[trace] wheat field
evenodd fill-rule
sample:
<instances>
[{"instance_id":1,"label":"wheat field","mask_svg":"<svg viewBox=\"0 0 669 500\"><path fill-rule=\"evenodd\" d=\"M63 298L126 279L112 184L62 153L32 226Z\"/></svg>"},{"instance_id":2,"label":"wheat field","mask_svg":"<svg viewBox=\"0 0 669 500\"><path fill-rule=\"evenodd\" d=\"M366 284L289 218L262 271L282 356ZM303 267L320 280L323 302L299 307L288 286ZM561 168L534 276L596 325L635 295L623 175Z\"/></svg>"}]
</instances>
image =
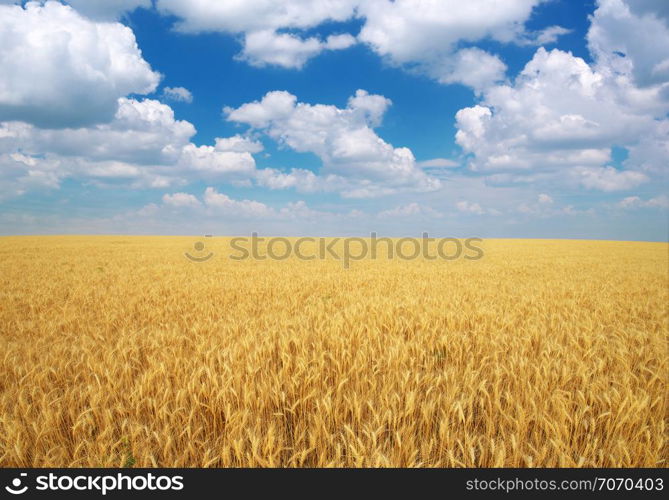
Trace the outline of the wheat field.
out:
<instances>
[{"instance_id":1,"label":"wheat field","mask_svg":"<svg viewBox=\"0 0 669 500\"><path fill-rule=\"evenodd\" d=\"M232 261L223 256L227 240L218 237L205 240L215 257L200 265L184 258L195 237L76 237L0 237L0 466L7 467L183 467L320 467L324 466L511 467L667 467L668 281L668 244L553 240L485 240L485 257L477 261L367 260L354 263L347 271L337 260Z\"/></svg>"}]
</instances>

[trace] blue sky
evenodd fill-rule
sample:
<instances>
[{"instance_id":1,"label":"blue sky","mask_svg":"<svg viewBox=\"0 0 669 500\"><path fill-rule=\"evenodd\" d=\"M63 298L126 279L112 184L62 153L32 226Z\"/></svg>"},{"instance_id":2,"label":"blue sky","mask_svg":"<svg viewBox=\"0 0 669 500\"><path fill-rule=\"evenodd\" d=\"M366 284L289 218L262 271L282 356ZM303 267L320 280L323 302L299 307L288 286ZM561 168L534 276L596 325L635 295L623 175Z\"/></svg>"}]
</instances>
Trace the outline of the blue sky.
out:
<instances>
[{"instance_id":1,"label":"blue sky","mask_svg":"<svg viewBox=\"0 0 669 500\"><path fill-rule=\"evenodd\" d=\"M0 0L0 97L0 234L201 234L364 235L373 231L394 236L429 233L438 236L581 238L666 241L668 237L669 53L669 9L663 0L609 0L574 2L563 0L456 1L386 0L295 0L291 2L150 0L18 2Z\"/></svg>"}]
</instances>

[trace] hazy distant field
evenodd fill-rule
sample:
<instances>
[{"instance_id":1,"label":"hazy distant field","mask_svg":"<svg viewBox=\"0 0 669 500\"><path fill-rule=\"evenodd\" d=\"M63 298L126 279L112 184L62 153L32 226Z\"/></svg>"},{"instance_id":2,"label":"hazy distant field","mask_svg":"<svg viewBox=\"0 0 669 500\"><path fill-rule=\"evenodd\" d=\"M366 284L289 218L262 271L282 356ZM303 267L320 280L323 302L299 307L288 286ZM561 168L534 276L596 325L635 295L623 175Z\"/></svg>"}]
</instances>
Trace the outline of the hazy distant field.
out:
<instances>
[{"instance_id":1,"label":"hazy distant field","mask_svg":"<svg viewBox=\"0 0 669 500\"><path fill-rule=\"evenodd\" d=\"M485 257L476 261L355 261L347 271L339 261L232 261L224 257L227 242L219 238L203 239L216 256L202 264L184 258L197 237L0 237L0 466L667 466L668 284L668 244L571 241L485 240Z\"/></svg>"}]
</instances>

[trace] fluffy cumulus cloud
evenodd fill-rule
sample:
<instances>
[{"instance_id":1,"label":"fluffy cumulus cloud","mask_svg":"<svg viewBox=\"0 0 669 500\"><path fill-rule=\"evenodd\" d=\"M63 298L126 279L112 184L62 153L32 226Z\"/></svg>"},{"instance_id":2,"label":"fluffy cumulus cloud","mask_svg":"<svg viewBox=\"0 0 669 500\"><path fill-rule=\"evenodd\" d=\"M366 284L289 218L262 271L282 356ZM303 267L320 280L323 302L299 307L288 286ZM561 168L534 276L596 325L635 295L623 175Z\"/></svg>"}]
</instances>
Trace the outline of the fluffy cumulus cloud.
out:
<instances>
[{"instance_id":1,"label":"fluffy cumulus cloud","mask_svg":"<svg viewBox=\"0 0 669 500\"><path fill-rule=\"evenodd\" d=\"M196 130L190 122L176 119L171 106L152 99L118 98L116 114L110 122L75 128L47 129L19 121L0 122L0 160L5 167L0 182L7 190L6 197L21 195L30 189L55 188L65 178L85 180L100 186L121 185L136 188L163 188L186 185L197 180L215 181L238 186L257 186L269 189L292 189L302 193L333 192L348 198L366 198L406 191L431 191L440 187L440 181L428 175L416 163L408 148L396 148L382 140L372 129L380 124L390 101L384 97L360 91L350 98L346 108L298 103L295 96L280 91L268 93L262 100L226 110L229 120L248 124L255 133L263 132L281 144L300 152L310 152L319 156L324 164L319 173L304 169L284 171L273 168L258 169L253 155L263 151L263 144L248 135L215 138L213 145L192 143ZM166 204L174 206L182 200L165 199Z\"/></svg>"},{"instance_id":2,"label":"fluffy cumulus cloud","mask_svg":"<svg viewBox=\"0 0 669 500\"><path fill-rule=\"evenodd\" d=\"M193 195L188 193L178 192L176 193L163 195L162 200L164 205L179 208L196 208L201 206L200 201Z\"/></svg>"},{"instance_id":3,"label":"fluffy cumulus cloud","mask_svg":"<svg viewBox=\"0 0 669 500\"><path fill-rule=\"evenodd\" d=\"M256 173L255 161L251 154L262 150L262 145L251 139L240 136L216 139L214 145L196 145L190 141L197 131L190 122L175 119L173 110L168 106L152 99L138 100L120 97L117 104L118 108L111 122L86 127L62 129L42 129L24 122L0 122L0 161L5 167L0 182L7 191L16 195L37 187L56 187L63 178L87 179L100 184L119 183L133 187L162 188L173 185L183 185L198 179L211 179L223 182L240 182L254 177Z\"/></svg>"},{"instance_id":4,"label":"fluffy cumulus cloud","mask_svg":"<svg viewBox=\"0 0 669 500\"><path fill-rule=\"evenodd\" d=\"M186 121L176 120L173 111L170 107L155 100L147 99L140 101L134 99L120 98L117 103L117 110L111 122L86 127L62 129L43 129L20 122L8 122L4 124L5 138L0 137L0 150L7 148L15 148L36 156L45 153L66 157L82 157L92 161L121 161L148 165L174 160L196 131L192 124Z\"/></svg>"},{"instance_id":5,"label":"fluffy cumulus cloud","mask_svg":"<svg viewBox=\"0 0 669 500\"><path fill-rule=\"evenodd\" d=\"M308 60L325 50L340 50L345 49L355 44L355 38L347 34L333 35L323 41L315 37L301 38L293 34L285 33L278 33L272 30L262 30L246 33L244 40L244 48L238 58L246 61L253 66L262 67L268 65L275 65L287 68L302 68Z\"/></svg>"},{"instance_id":6,"label":"fluffy cumulus cloud","mask_svg":"<svg viewBox=\"0 0 669 500\"><path fill-rule=\"evenodd\" d=\"M335 106L298 103L295 96L281 91L268 93L262 100L226 110L229 120L250 125L252 130L263 132L281 144L300 152L310 152L319 156L324 164L320 173L302 169L283 171L273 168L258 169L253 155L263 151L263 145L256 139L244 135L216 138L213 145L192 143L196 130L191 123L176 118L170 106L152 99L118 98L116 114L110 122L78 128L45 129L20 121L0 122L0 160L6 167L0 182L4 186L13 185L6 196L17 196L31 189L57 187L64 178L84 179L99 185L123 185L135 188L161 188L184 185L197 180L206 180L243 186L255 185L269 189L292 189L303 193L335 192L349 198L373 197L405 191L431 191L440 187L440 181L426 174L416 163L408 148L395 148L381 139L372 129L381 122L390 100L358 90L343 110ZM176 205L180 200L166 200L166 204Z\"/></svg>"},{"instance_id":7,"label":"fluffy cumulus cloud","mask_svg":"<svg viewBox=\"0 0 669 500\"><path fill-rule=\"evenodd\" d=\"M221 151L217 146L196 146L193 144L188 144L182 149L178 164L185 170L192 170L197 171L205 178L226 178L230 180L244 181L253 176L255 172L255 161L249 152Z\"/></svg>"},{"instance_id":8,"label":"fluffy cumulus cloud","mask_svg":"<svg viewBox=\"0 0 669 500\"><path fill-rule=\"evenodd\" d=\"M343 50L356 42L351 34L334 35L324 39L314 36L305 36L299 33L329 21L342 21L353 17L358 0L300 0L288 2L280 2L268 0L249 0L242 2L223 2L215 0L158 0L157 7L161 12L176 16L179 20L176 25L177 30L189 33L214 32L223 32L242 36L243 49L239 57L256 66L276 65L288 68L301 68L307 60L326 50ZM296 33L286 33L285 30L292 30Z\"/></svg>"},{"instance_id":9,"label":"fluffy cumulus cloud","mask_svg":"<svg viewBox=\"0 0 669 500\"><path fill-rule=\"evenodd\" d=\"M470 45L485 39L523 44L534 43L539 44L552 43L567 30L559 26L550 26L536 33L527 33L524 26L534 7L544 0L508 0L502 3L489 0L424 2L419 0L301 0L286 2L263 0L248 0L244 2L223 2L216 0L157 0L155 4L160 13L176 17L175 29L185 33L221 32L238 36L243 46L238 57L255 66L276 65L288 68L301 68L308 60L324 51L346 49L359 42L364 43L392 64L423 72L444 83L463 83L479 91L486 86L503 79L506 66L497 56ZM151 0L71 0L67 3L92 20L115 20L139 7L151 8ZM360 19L363 27L359 33L336 33L326 37L313 34L313 29L326 23L347 21L351 19Z\"/></svg>"},{"instance_id":10,"label":"fluffy cumulus cloud","mask_svg":"<svg viewBox=\"0 0 669 500\"><path fill-rule=\"evenodd\" d=\"M497 57L477 48L467 48L458 51L446 58L439 64L438 71L435 75L441 83L460 83L473 88L477 93L486 88L492 84L503 80L506 72L506 65Z\"/></svg>"},{"instance_id":11,"label":"fluffy cumulus cloud","mask_svg":"<svg viewBox=\"0 0 669 500\"><path fill-rule=\"evenodd\" d=\"M359 38L392 64L416 68L445 83L459 82L480 89L503 78L506 67L499 58L480 49L470 48L460 49L461 45L485 39L491 39L503 42L511 42L520 38L524 31L524 22L530 17L532 10L542 0L513 0L502 2L487 0L468 2L450 0L423 2L419 0L381 0L360 3L359 12L366 19Z\"/></svg>"},{"instance_id":12,"label":"fluffy cumulus cloud","mask_svg":"<svg viewBox=\"0 0 669 500\"><path fill-rule=\"evenodd\" d=\"M224 31L239 33L257 30L287 28L303 29L312 28L326 21L344 21L352 16L359 1L355 0L294 0L290 2L279 2L271 0L220 1L216 0L156 0L159 10L176 16L180 19L176 27L181 31L192 33Z\"/></svg>"},{"instance_id":13,"label":"fluffy cumulus cloud","mask_svg":"<svg viewBox=\"0 0 669 500\"><path fill-rule=\"evenodd\" d=\"M211 0L157 0L155 4L159 12L176 17L175 29L184 33L222 32L238 36L243 46L237 57L255 66L275 65L287 68L301 68L308 60L325 51L346 49L359 42L364 43L391 64L425 73L443 83L462 83L480 91L487 86L504 78L506 66L497 56L470 45L485 39L523 44L541 44L552 43L568 30L559 26L550 26L535 33L526 32L524 26L534 7L544 0L509 0L502 2L487 0L474 0L467 2L448 0L425 2L421 0L299 0L288 2L257 0L234 2ZM84 15L94 20L115 20L139 7L151 8L151 0L69 0L70 4ZM358 19L363 23L360 33L339 32L326 37L313 34L313 29L327 23Z\"/></svg>"},{"instance_id":14,"label":"fluffy cumulus cloud","mask_svg":"<svg viewBox=\"0 0 669 500\"><path fill-rule=\"evenodd\" d=\"M480 104L460 110L456 116L456 141L470 157L470 168L484 173L501 173L497 178L522 180L535 179L543 175L591 189L610 191L631 189L647 181L653 176L666 177L669 123L665 116L669 108L669 78L661 72L667 55L657 45L657 38L645 38L645 28L661 37L669 34L665 19L656 15L635 15L621 0L602 0L593 17L588 37L594 60L592 65L564 51L539 49L514 82L486 88ZM628 155L621 168L612 166L611 150L615 146L626 148ZM632 32L621 29L619 24L636 27ZM621 50L628 51L623 58Z\"/></svg>"},{"instance_id":15,"label":"fluffy cumulus cloud","mask_svg":"<svg viewBox=\"0 0 669 500\"><path fill-rule=\"evenodd\" d=\"M512 85L495 86L487 91L481 104L460 110L455 116L458 129L456 140L465 150L476 155L471 165L478 170L526 170L550 167L583 166L599 166L610 159L609 147L652 125L652 119L618 103L615 94L602 77L581 59L556 49L549 52L541 47Z\"/></svg>"},{"instance_id":16,"label":"fluffy cumulus cloud","mask_svg":"<svg viewBox=\"0 0 669 500\"><path fill-rule=\"evenodd\" d=\"M43 5L33 1L24 6L0 5L0 117L0 121L18 120L50 128L76 127L108 121L113 118L118 106L118 98L132 93L143 94L153 92L161 78L142 57L131 29L118 23L92 21L82 16L70 7L51 0Z\"/></svg>"},{"instance_id":17,"label":"fluffy cumulus cloud","mask_svg":"<svg viewBox=\"0 0 669 500\"><path fill-rule=\"evenodd\" d=\"M324 51L346 49L360 40L391 64L423 72L444 83L462 83L478 90L504 78L506 66L497 56L474 47L465 47L481 40L490 39L506 43L552 43L567 30L559 26L551 26L537 33L527 33L523 24L529 19L533 8L544 0L508 0L504 2L489 0L474 0L467 2L456 0L427 1L419 0L301 0L286 2L263 0L249 0L242 2L222 2L215 0L157 0L158 10L177 17L176 29L187 33L222 32L240 35L243 47L239 57L256 66L271 64L291 68L300 68L311 58ZM328 22L342 22L354 18L362 21L361 33L343 33L324 39L308 34L308 30Z\"/></svg>"},{"instance_id":18,"label":"fluffy cumulus cloud","mask_svg":"<svg viewBox=\"0 0 669 500\"><path fill-rule=\"evenodd\" d=\"M332 176L334 181L342 179L356 179L357 188L347 193L353 196L363 196L381 194L398 189L411 189L421 191L429 191L439 188L439 181L427 175L418 167L411 151L407 148L396 148L381 139L373 130L380 122L391 102L383 96L369 94L363 90L359 90L349 99L347 107L342 109L332 105L299 103L294 95L284 91L269 92L261 100L245 104L236 109L228 108L224 109L229 121L246 124L253 128L264 132L280 144L299 152L315 153L323 162L322 175ZM310 176L297 171L287 177L263 178L264 183L279 182L287 183L311 181Z\"/></svg>"}]
</instances>

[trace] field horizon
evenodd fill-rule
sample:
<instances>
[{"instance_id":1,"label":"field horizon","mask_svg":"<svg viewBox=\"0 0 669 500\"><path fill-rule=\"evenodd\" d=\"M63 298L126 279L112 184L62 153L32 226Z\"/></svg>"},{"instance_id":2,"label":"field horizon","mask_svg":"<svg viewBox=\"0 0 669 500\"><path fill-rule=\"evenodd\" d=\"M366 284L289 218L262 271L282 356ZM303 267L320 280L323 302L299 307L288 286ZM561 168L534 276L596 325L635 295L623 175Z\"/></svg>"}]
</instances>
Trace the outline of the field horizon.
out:
<instances>
[{"instance_id":1,"label":"field horizon","mask_svg":"<svg viewBox=\"0 0 669 500\"><path fill-rule=\"evenodd\" d=\"M15 238L79 238L83 237L102 238L122 237L135 238L191 238L194 242L205 238L223 238L250 237L250 234L214 234L210 235L198 234L136 234L114 233L64 233L62 234L12 234L0 235L0 239ZM669 240L628 239L558 237L546 238L540 237L479 237L486 241L567 241L629 243L648 243L669 244ZM272 238L282 238L296 239L305 237L330 239L335 238L357 238L370 239L365 235L344 235L282 234L262 233L259 237ZM384 237L396 240L407 236L396 236L384 234L378 234L379 238ZM473 236L451 235L447 237L463 240ZM446 236L429 236L436 239L447 238ZM415 238L420 239L416 234Z\"/></svg>"}]
</instances>

